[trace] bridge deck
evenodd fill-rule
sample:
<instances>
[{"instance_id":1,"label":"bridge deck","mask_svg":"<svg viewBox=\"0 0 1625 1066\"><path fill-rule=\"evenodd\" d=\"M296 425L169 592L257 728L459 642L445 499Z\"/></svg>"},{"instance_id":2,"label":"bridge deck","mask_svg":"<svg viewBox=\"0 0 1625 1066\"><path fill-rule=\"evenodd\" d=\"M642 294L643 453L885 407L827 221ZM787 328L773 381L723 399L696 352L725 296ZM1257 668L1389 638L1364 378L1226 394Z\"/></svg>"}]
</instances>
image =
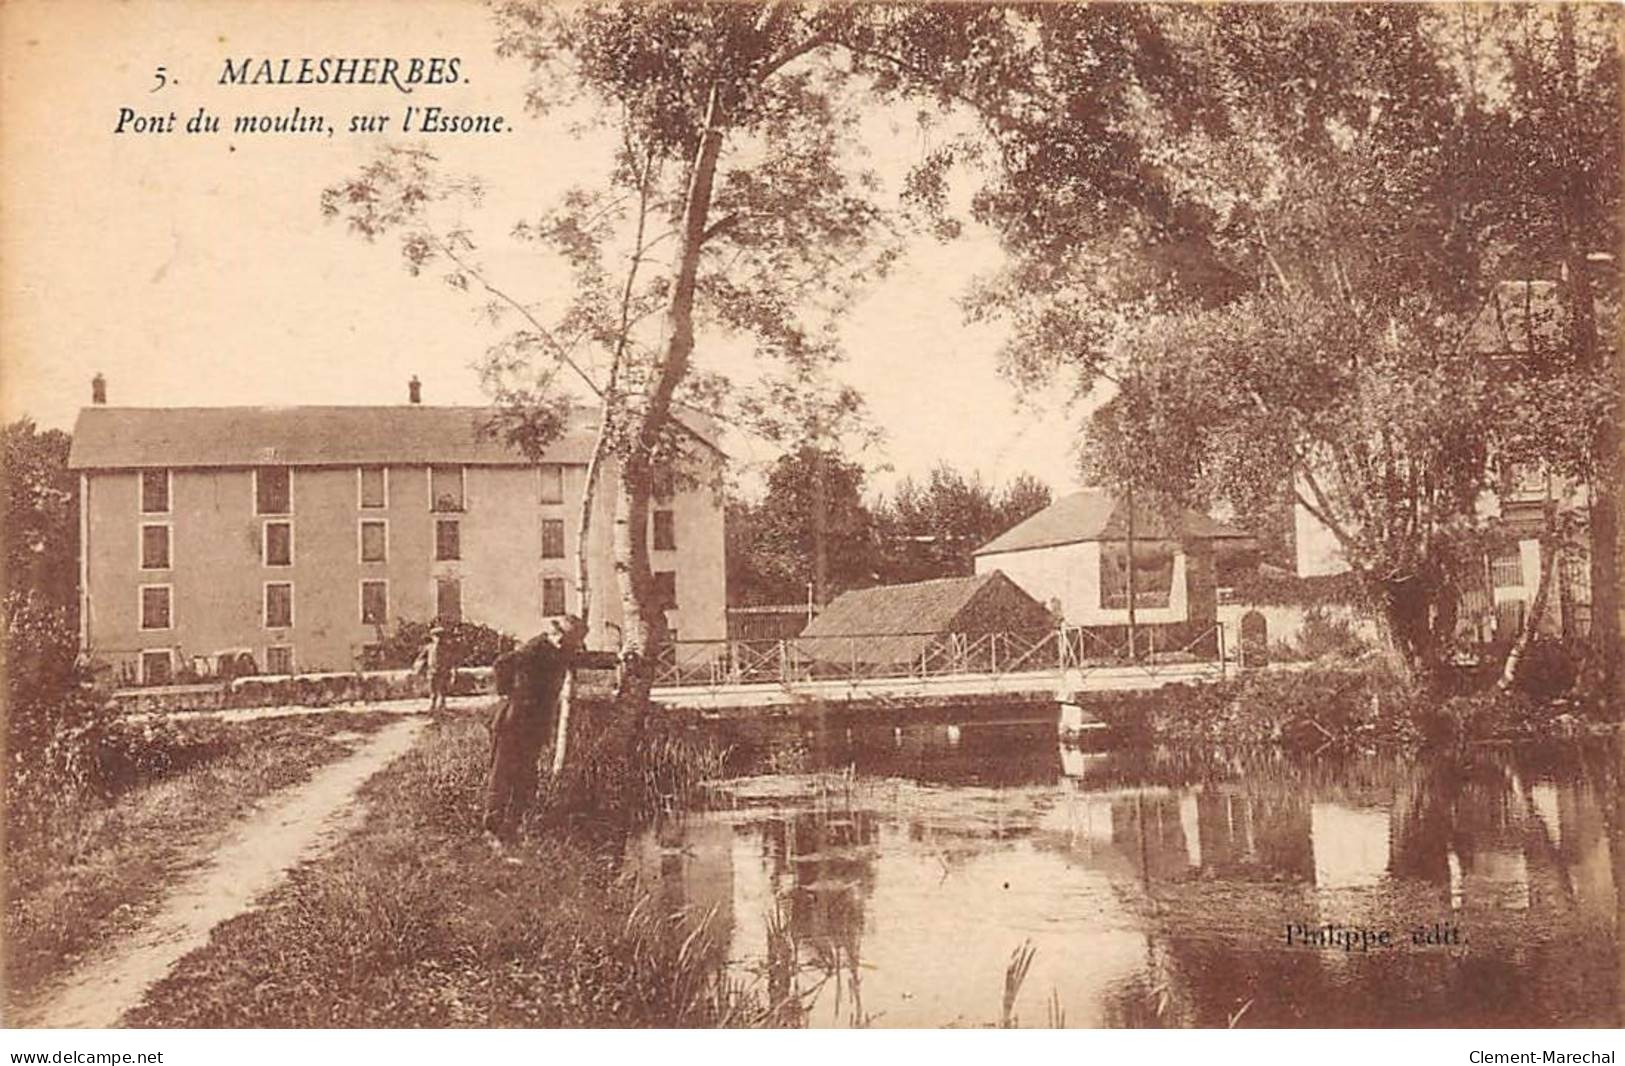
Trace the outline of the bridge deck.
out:
<instances>
[{"instance_id":1,"label":"bridge deck","mask_svg":"<svg viewBox=\"0 0 1625 1066\"><path fill-rule=\"evenodd\" d=\"M1203 683L1222 679L1225 667L1219 661L1141 665L1134 664L1001 673L963 673L932 676L813 680L708 685L656 686L651 695L662 706L696 709L731 709L781 706L815 702L904 701L925 703L931 700L980 696L1048 696L1058 702L1070 702L1078 693L1151 690L1175 683Z\"/></svg>"}]
</instances>

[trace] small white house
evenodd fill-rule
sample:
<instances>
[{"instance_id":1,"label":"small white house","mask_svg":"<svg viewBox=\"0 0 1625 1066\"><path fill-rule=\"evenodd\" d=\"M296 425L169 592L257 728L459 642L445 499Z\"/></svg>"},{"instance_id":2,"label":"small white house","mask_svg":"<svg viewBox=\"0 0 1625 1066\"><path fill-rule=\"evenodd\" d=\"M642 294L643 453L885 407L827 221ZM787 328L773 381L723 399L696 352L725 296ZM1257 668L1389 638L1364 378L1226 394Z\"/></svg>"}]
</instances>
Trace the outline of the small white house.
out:
<instances>
[{"instance_id":1,"label":"small white house","mask_svg":"<svg viewBox=\"0 0 1625 1066\"><path fill-rule=\"evenodd\" d=\"M974 555L977 574L1001 570L1021 588L1074 626L1118 626L1128 624L1128 539L1130 528L1128 507L1107 489L1091 488L1061 498L981 547ZM1145 625L1214 621L1216 603L1215 542L1226 541L1238 549L1250 541L1248 534L1188 508L1171 517L1152 507L1138 504L1133 511L1135 623Z\"/></svg>"}]
</instances>

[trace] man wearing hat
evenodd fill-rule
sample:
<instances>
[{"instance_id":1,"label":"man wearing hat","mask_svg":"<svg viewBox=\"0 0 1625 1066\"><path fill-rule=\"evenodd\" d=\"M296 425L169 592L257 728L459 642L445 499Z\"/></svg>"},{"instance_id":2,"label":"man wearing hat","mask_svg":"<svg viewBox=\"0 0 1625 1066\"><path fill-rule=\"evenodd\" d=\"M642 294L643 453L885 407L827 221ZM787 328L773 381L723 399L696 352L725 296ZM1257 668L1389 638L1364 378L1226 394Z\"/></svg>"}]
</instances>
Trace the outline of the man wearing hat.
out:
<instances>
[{"instance_id":1,"label":"man wearing hat","mask_svg":"<svg viewBox=\"0 0 1625 1066\"><path fill-rule=\"evenodd\" d=\"M497 847L512 840L524 813L536 793L540 752L555 731L560 694L567 674L573 667L612 668L618 660L613 653L584 651L586 624L576 615L566 615L552 621L547 631L516 649L497 657L493 670L497 692L504 697L490 723L492 746L487 781L483 824L488 842Z\"/></svg>"},{"instance_id":2,"label":"man wearing hat","mask_svg":"<svg viewBox=\"0 0 1625 1066\"><path fill-rule=\"evenodd\" d=\"M427 641L415 664L419 672L428 678L430 689L429 713L445 709L451 674L450 657L444 643L444 627L438 620L430 625Z\"/></svg>"}]
</instances>

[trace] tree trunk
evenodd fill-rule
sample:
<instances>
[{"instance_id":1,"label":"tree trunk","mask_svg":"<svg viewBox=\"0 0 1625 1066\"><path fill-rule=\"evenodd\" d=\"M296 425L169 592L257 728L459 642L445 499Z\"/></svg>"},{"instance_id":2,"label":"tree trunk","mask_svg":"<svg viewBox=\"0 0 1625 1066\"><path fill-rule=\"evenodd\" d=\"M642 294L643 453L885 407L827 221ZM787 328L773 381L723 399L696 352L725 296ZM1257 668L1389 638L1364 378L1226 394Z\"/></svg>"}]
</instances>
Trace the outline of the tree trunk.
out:
<instances>
[{"instance_id":1,"label":"tree trunk","mask_svg":"<svg viewBox=\"0 0 1625 1066\"><path fill-rule=\"evenodd\" d=\"M722 137L718 86L713 85L682 211L679 245L674 262L672 290L665 317L666 345L644 407L638 414L636 440L623 466L617 498L614 537L615 568L624 622L623 665L616 703L637 724L644 718L654 677L654 658L665 638L663 605L654 604L647 535L655 455L670 414L675 389L686 374L694 346L694 311L699 263L704 243Z\"/></svg>"},{"instance_id":2,"label":"tree trunk","mask_svg":"<svg viewBox=\"0 0 1625 1066\"><path fill-rule=\"evenodd\" d=\"M590 632L591 606L590 537L602 469L609 455L621 395L620 374L629 344L632 325L632 305L641 264L647 247L645 240L649 209L652 156L646 156L639 178L639 205L634 255L623 284L620 307L620 327L605 386L600 393L600 415L593 448L586 471L577 529L576 563L579 615L584 627ZM572 668L567 675L562 697L555 746L553 773L560 773L565 766L570 746L571 713L575 694L575 672Z\"/></svg>"},{"instance_id":3,"label":"tree trunk","mask_svg":"<svg viewBox=\"0 0 1625 1066\"><path fill-rule=\"evenodd\" d=\"M1594 443L1589 514L1591 598L1591 629L1582 682L1605 699L1625 697L1625 672L1618 669L1621 646L1619 571L1620 529L1616 475L1622 468L1621 440L1616 418L1611 412L1598 428ZM1561 225L1566 283L1562 288L1569 304L1570 338L1575 357L1582 366L1599 368L1607 374L1616 399L1623 380L1613 374L1620 361L1617 343L1612 365L1600 361L1605 358L1599 343L1594 292L1587 257L1590 241L1603 230L1598 220L1588 217L1586 192L1580 167L1569 167L1555 208ZM1584 126L1577 90L1578 66L1575 41L1575 11L1558 4L1558 78L1575 112L1567 116L1570 135Z\"/></svg>"},{"instance_id":4,"label":"tree trunk","mask_svg":"<svg viewBox=\"0 0 1625 1066\"><path fill-rule=\"evenodd\" d=\"M1625 528L1618 522L1616 508L1607 512L1613 517L1614 535L1611 542L1602 542L1612 558L1600 579L1611 582L1603 602L1613 609L1612 622L1615 644L1606 656L1613 665L1611 690L1604 689L1612 698L1616 713L1625 713L1625 671L1618 668L1617 659L1624 650L1620 646L1620 630L1625 624L1619 613L1618 560L1625 555ZM1613 486L1625 485L1625 449L1620 446L1618 422L1611 418L1606 432L1612 436L1612 465L1601 465L1604 479L1610 479ZM1620 391L1625 388L1625 344L1616 343L1612 381L1616 411L1620 410ZM1600 542L1597 524L1592 524L1592 540L1594 545ZM1592 617L1597 615L1597 594L1592 592ZM1616 864L1624 861L1616 849ZM1625 893L1621 893L1622 905L1625 909ZM1598 578L1597 570L1593 568L1593 581ZM1621 978L1625 981L1625 968Z\"/></svg>"},{"instance_id":5,"label":"tree trunk","mask_svg":"<svg viewBox=\"0 0 1625 1066\"><path fill-rule=\"evenodd\" d=\"M1519 680L1529 648L1537 635L1546 610L1560 550L1560 540L1548 527L1547 534L1540 539L1542 555L1535 596L1518 635L1505 661L1498 688L1503 691L1511 690Z\"/></svg>"},{"instance_id":6,"label":"tree trunk","mask_svg":"<svg viewBox=\"0 0 1625 1066\"><path fill-rule=\"evenodd\" d=\"M1618 488L1612 473L1621 466L1620 434L1615 418L1607 417L1597 429L1593 467L1598 473L1589 483L1588 529L1590 546L1591 620L1583 683L1599 695L1620 697L1619 685L1623 678L1617 662L1621 649L1621 631L1618 558L1620 531L1618 516ZM1579 363L1594 366L1601 357L1592 287L1586 274L1588 266L1580 246L1571 246L1567 265L1572 343ZM1606 365L1611 387L1617 392L1620 382Z\"/></svg>"},{"instance_id":7,"label":"tree trunk","mask_svg":"<svg viewBox=\"0 0 1625 1066\"><path fill-rule=\"evenodd\" d=\"M1431 617L1432 591L1427 582L1417 577L1389 579L1368 575L1365 581L1366 592L1379 624L1390 660L1408 684L1425 689L1435 688L1441 679Z\"/></svg>"},{"instance_id":8,"label":"tree trunk","mask_svg":"<svg viewBox=\"0 0 1625 1066\"><path fill-rule=\"evenodd\" d=\"M663 626L656 624L647 533L651 487L649 463L636 456L624 467L617 491L613 538L614 564L623 616L622 670L616 697L622 711L639 721L645 712L654 675L653 657L657 652Z\"/></svg>"},{"instance_id":9,"label":"tree trunk","mask_svg":"<svg viewBox=\"0 0 1625 1066\"><path fill-rule=\"evenodd\" d=\"M577 527L576 552L576 585L578 592L578 615L585 626L591 621L591 593L589 559L592 517L600 471L608 446L611 421L607 398L600 415L598 432L586 471ZM568 757L572 714L575 701L576 672L572 669L567 673L561 694L552 767L554 775L563 771Z\"/></svg>"},{"instance_id":10,"label":"tree trunk","mask_svg":"<svg viewBox=\"0 0 1625 1066\"><path fill-rule=\"evenodd\" d=\"M828 540L827 457L820 442L814 454L814 507L813 524L814 544L813 599L820 608L829 602L828 575Z\"/></svg>"},{"instance_id":11,"label":"tree trunk","mask_svg":"<svg viewBox=\"0 0 1625 1066\"><path fill-rule=\"evenodd\" d=\"M1618 661L1622 652L1619 577L1620 526L1618 515L1617 482L1605 472L1623 467L1617 425L1609 418L1600 434L1598 468L1606 473L1592 482L1589 516L1591 612L1588 660L1595 663L1591 670L1599 694L1611 694L1620 707L1625 707L1625 671L1618 670Z\"/></svg>"}]
</instances>

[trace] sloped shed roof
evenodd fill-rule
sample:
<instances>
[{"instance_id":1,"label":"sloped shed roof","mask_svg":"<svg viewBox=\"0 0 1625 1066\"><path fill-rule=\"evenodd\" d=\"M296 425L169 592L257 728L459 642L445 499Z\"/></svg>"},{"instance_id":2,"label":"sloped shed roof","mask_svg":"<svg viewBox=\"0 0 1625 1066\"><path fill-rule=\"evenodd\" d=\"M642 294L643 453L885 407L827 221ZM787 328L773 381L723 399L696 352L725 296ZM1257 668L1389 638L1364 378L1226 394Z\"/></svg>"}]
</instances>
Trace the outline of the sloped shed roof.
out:
<instances>
[{"instance_id":1,"label":"sloped shed roof","mask_svg":"<svg viewBox=\"0 0 1625 1066\"><path fill-rule=\"evenodd\" d=\"M997 570L982 575L942 579L850 591L834 599L803 631L797 643L804 653L817 657L852 658L868 663L908 661L927 645L935 634L1044 629L1053 624L1048 610Z\"/></svg>"},{"instance_id":2,"label":"sloped shed roof","mask_svg":"<svg viewBox=\"0 0 1625 1066\"><path fill-rule=\"evenodd\" d=\"M82 409L74 430L69 465L76 469L112 469L146 467L237 467L269 464L299 466L393 464L516 465L528 462L518 450L480 430L495 414L492 408L409 405L390 406L208 407L144 408L93 406ZM547 461L583 465L590 457L596 428L594 412L588 412L547 451Z\"/></svg>"},{"instance_id":3,"label":"sloped shed roof","mask_svg":"<svg viewBox=\"0 0 1625 1066\"><path fill-rule=\"evenodd\" d=\"M1128 529L1128 511L1126 505L1106 489L1090 488L1061 498L978 549L976 555L1015 551L1097 540L1118 541L1125 539ZM1192 509L1185 509L1173 524L1157 508L1138 504L1135 508L1135 536L1144 540L1223 539L1250 539L1247 533Z\"/></svg>"}]
</instances>

